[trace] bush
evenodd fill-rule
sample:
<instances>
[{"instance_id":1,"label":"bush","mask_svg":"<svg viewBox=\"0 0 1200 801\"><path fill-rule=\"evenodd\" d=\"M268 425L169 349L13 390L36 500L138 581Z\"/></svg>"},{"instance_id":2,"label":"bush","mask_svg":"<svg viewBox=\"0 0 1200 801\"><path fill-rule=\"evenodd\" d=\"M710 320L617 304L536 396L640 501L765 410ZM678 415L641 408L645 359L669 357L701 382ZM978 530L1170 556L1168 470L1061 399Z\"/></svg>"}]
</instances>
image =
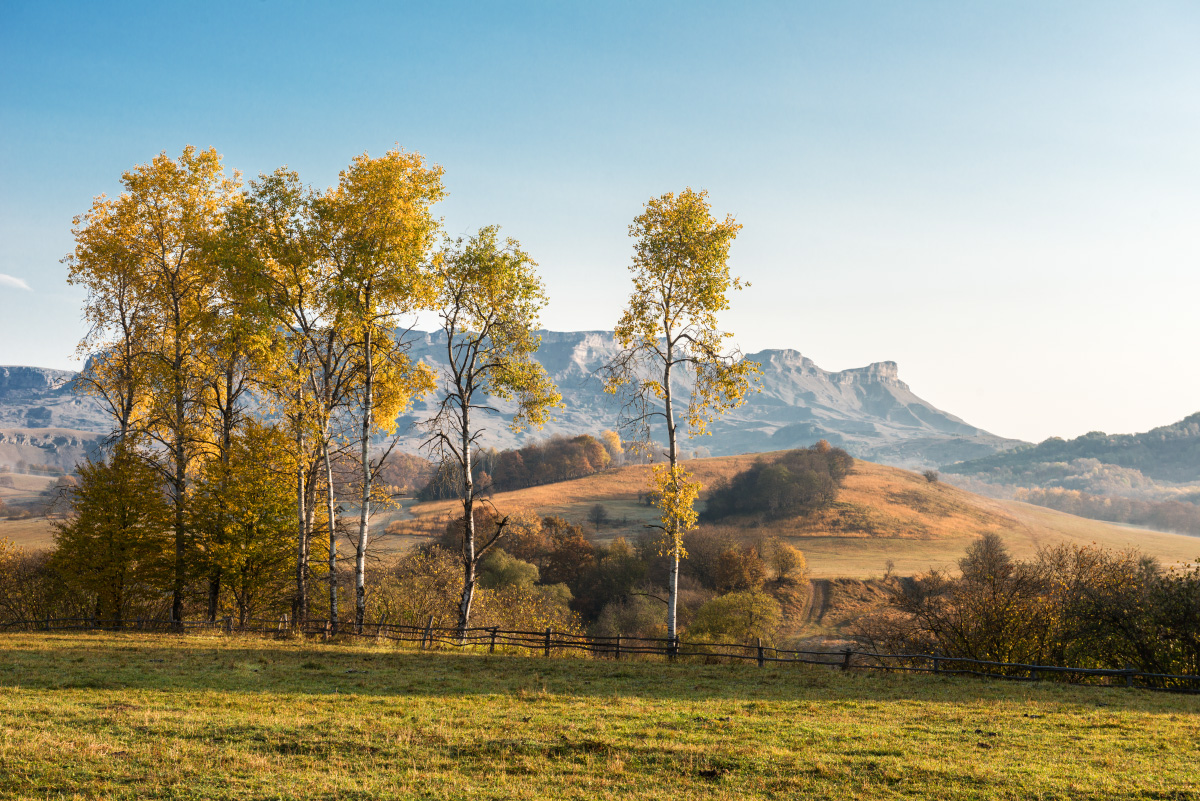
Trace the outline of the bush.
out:
<instances>
[{"instance_id":1,"label":"bush","mask_svg":"<svg viewBox=\"0 0 1200 801\"><path fill-rule=\"evenodd\" d=\"M482 589L500 589L511 586L531 586L537 583L539 578L538 568L534 565L511 556L504 549L495 548L489 552L482 563L478 583Z\"/></svg>"},{"instance_id":2,"label":"bush","mask_svg":"<svg viewBox=\"0 0 1200 801\"><path fill-rule=\"evenodd\" d=\"M1200 671L1200 566L1187 570L1166 570L1135 551L1116 552L1092 546L1064 545L1041 550L1035 559L1023 562L1012 559L999 537L990 533L971 546L959 563L962 576L955 578L934 570L897 590L890 610L870 616L858 624L858 638L881 652L923 652L1001 662L1118 669L1130 664L1143 671L1179 674Z\"/></svg>"},{"instance_id":3,"label":"bush","mask_svg":"<svg viewBox=\"0 0 1200 801\"><path fill-rule=\"evenodd\" d=\"M775 536L766 543L769 564L774 572L776 580L781 581L790 578L802 582L807 580L807 564L804 553Z\"/></svg>"},{"instance_id":4,"label":"bush","mask_svg":"<svg viewBox=\"0 0 1200 801\"><path fill-rule=\"evenodd\" d=\"M928 469L922 472L922 475L928 483L938 483L940 476L938 471L933 469Z\"/></svg>"},{"instance_id":5,"label":"bush","mask_svg":"<svg viewBox=\"0 0 1200 801\"><path fill-rule=\"evenodd\" d=\"M657 600L643 595L634 595L622 600L611 601L604 606L593 628L593 634L598 637L614 637L619 635L624 637L661 638L666 637L666 606Z\"/></svg>"},{"instance_id":6,"label":"bush","mask_svg":"<svg viewBox=\"0 0 1200 801\"><path fill-rule=\"evenodd\" d=\"M742 591L717 597L701 606L686 632L689 641L752 643L760 637L764 643L772 643L782 621L782 612L779 603L768 594L758 591Z\"/></svg>"}]
</instances>

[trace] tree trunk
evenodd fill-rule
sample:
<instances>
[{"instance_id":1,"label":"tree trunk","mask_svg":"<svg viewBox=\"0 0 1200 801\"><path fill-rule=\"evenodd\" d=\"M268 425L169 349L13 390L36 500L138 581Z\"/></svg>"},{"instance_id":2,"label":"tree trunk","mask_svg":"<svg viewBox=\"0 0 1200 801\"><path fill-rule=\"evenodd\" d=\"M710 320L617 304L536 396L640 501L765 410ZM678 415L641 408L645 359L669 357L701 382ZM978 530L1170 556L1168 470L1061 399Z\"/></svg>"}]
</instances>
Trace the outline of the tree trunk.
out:
<instances>
[{"instance_id":1,"label":"tree trunk","mask_svg":"<svg viewBox=\"0 0 1200 801\"><path fill-rule=\"evenodd\" d=\"M184 391L182 374L183 354L177 330L176 337L173 381L175 414L173 438L175 470L172 479L173 488L175 541L171 617L177 624L182 622L183 598L186 582L186 528L185 501L187 466L185 432Z\"/></svg>"},{"instance_id":2,"label":"tree trunk","mask_svg":"<svg viewBox=\"0 0 1200 801\"><path fill-rule=\"evenodd\" d=\"M329 617L334 634L337 632L338 616L337 581L337 543L336 539L337 521L333 477L328 441L327 439L323 447L327 489L327 512L329 532L328 567L329 595Z\"/></svg>"},{"instance_id":3,"label":"tree trunk","mask_svg":"<svg viewBox=\"0 0 1200 801\"><path fill-rule=\"evenodd\" d=\"M677 604L680 561L680 536L677 519L666 520L667 534L671 539L671 565L668 592L668 631L669 647L673 649L677 634ZM664 371L664 409L667 427L669 464L674 478L678 460L676 424L673 411L673 398L671 384L671 376L673 355L670 328L665 326L667 337L666 345L667 349Z\"/></svg>"},{"instance_id":4,"label":"tree trunk","mask_svg":"<svg viewBox=\"0 0 1200 801\"><path fill-rule=\"evenodd\" d=\"M371 475L369 453L373 398L372 333L369 326L364 333L364 355L365 363L363 412L361 439L361 453L362 485L358 542L356 546L355 577L355 632L361 634L365 619L365 559L369 533L369 517L371 486Z\"/></svg>"},{"instance_id":5,"label":"tree trunk","mask_svg":"<svg viewBox=\"0 0 1200 801\"><path fill-rule=\"evenodd\" d=\"M468 626L476 581L475 526L473 513L474 499L474 487L470 446L469 401L464 396L461 420L463 481L464 490L463 497L464 521L462 556L464 567L464 583L460 601L458 627L460 639L464 638Z\"/></svg>"},{"instance_id":6,"label":"tree trunk","mask_svg":"<svg viewBox=\"0 0 1200 801\"><path fill-rule=\"evenodd\" d=\"M301 610L307 608L307 549L308 545L307 532L306 487L304 457L304 436L301 420L297 427L297 483L296 487L297 497L297 553L295 578L296 588L292 606L293 619L301 619Z\"/></svg>"}]
</instances>

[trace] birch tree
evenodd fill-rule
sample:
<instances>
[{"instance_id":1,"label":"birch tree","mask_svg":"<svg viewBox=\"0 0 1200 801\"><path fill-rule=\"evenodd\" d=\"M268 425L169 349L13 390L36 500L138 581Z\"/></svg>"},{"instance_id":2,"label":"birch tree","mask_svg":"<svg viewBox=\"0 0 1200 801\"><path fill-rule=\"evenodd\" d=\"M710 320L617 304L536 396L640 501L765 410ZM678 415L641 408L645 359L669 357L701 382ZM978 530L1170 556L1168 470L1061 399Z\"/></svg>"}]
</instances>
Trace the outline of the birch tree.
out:
<instances>
[{"instance_id":1,"label":"birch tree","mask_svg":"<svg viewBox=\"0 0 1200 801\"><path fill-rule=\"evenodd\" d=\"M653 466L653 482L661 514L659 527L663 533L663 553L671 558L668 597L668 638L674 643L677 637L677 603L680 560L686 556L682 538L697 522L695 503L701 488L682 464L679 448L680 426L688 436L703 435L715 417L741 404L761 372L757 363L746 361L736 349L727 351L725 343L733 335L720 329L716 315L729 308L729 293L747 285L729 272L729 249L741 226L729 215L722 221L712 218L706 192L686 189L678 195L671 192L650 200L630 226L629 233L635 241L631 271L633 289L614 334L622 350L602 371L606 390L624 397L623 422L648 449L655 420L665 429L667 463ZM691 378L691 393L684 402L677 395L681 380Z\"/></svg>"},{"instance_id":2,"label":"birch tree","mask_svg":"<svg viewBox=\"0 0 1200 801\"><path fill-rule=\"evenodd\" d=\"M401 316L431 305L434 289L426 268L441 223L432 214L432 205L444 196L441 167L426 164L421 155L393 149L377 159L361 154L340 174L338 184L313 200L315 240L330 275L334 306L346 310L342 331L354 341L359 445L359 522L355 546L355 628L361 632L366 610L365 569L370 537L370 519L375 473L380 465L371 460L371 445L374 434L394 432L397 414L413 399L432 388L432 372L408 358L407 347L394 336Z\"/></svg>"},{"instance_id":3,"label":"birch tree","mask_svg":"<svg viewBox=\"0 0 1200 801\"><path fill-rule=\"evenodd\" d=\"M488 226L469 239L448 243L438 259L438 311L445 340L445 368L440 380L438 411L430 422L431 434L425 444L443 463L451 463L463 511L461 549L463 580L457 623L461 633L469 626L479 561L503 534L508 518L498 516L492 530L480 539L476 530L477 495L471 460L486 429L479 422L484 414L497 411L488 402L493 398L515 402L516 408L510 427L515 432L544 425L553 408L561 406L561 396L540 363L534 357L541 341L537 331L540 313L546 303L545 289L535 271L536 264L512 238L499 243L497 226Z\"/></svg>"}]
</instances>

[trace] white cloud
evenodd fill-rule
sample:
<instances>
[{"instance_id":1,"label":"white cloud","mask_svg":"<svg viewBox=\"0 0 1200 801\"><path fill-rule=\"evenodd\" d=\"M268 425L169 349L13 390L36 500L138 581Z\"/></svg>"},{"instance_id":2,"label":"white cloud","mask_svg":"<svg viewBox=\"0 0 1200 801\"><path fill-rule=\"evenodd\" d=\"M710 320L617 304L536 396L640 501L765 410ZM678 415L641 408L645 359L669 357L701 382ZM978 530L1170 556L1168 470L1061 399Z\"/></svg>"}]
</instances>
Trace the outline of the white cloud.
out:
<instances>
[{"instance_id":1,"label":"white cloud","mask_svg":"<svg viewBox=\"0 0 1200 801\"><path fill-rule=\"evenodd\" d=\"M32 291L30 286L23 280L19 278L2 273L0 273L0 286L11 287L25 290L26 291Z\"/></svg>"}]
</instances>

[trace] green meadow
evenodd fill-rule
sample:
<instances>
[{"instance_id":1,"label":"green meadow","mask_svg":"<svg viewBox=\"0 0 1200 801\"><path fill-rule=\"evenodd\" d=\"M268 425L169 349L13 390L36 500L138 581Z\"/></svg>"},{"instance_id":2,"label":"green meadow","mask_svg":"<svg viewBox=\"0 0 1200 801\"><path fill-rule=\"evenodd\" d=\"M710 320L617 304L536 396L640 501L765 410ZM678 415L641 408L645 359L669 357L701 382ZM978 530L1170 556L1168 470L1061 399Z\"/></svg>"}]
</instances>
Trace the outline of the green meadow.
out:
<instances>
[{"instance_id":1,"label":"green meadow","mask_svg":"<svg viewBox=\"0 0 1200 801\"><path fill-rule=\"evenodd\" d=\"M249 637L100 634L14 634L0 638L0 798L338 799L431 798L538 799L840 798L1035 799L1200 798L1200 697L1135 690L838 671L809 666L699 665L417 652L363 642L347 644Z\"/></svg>"}]
</instances>

